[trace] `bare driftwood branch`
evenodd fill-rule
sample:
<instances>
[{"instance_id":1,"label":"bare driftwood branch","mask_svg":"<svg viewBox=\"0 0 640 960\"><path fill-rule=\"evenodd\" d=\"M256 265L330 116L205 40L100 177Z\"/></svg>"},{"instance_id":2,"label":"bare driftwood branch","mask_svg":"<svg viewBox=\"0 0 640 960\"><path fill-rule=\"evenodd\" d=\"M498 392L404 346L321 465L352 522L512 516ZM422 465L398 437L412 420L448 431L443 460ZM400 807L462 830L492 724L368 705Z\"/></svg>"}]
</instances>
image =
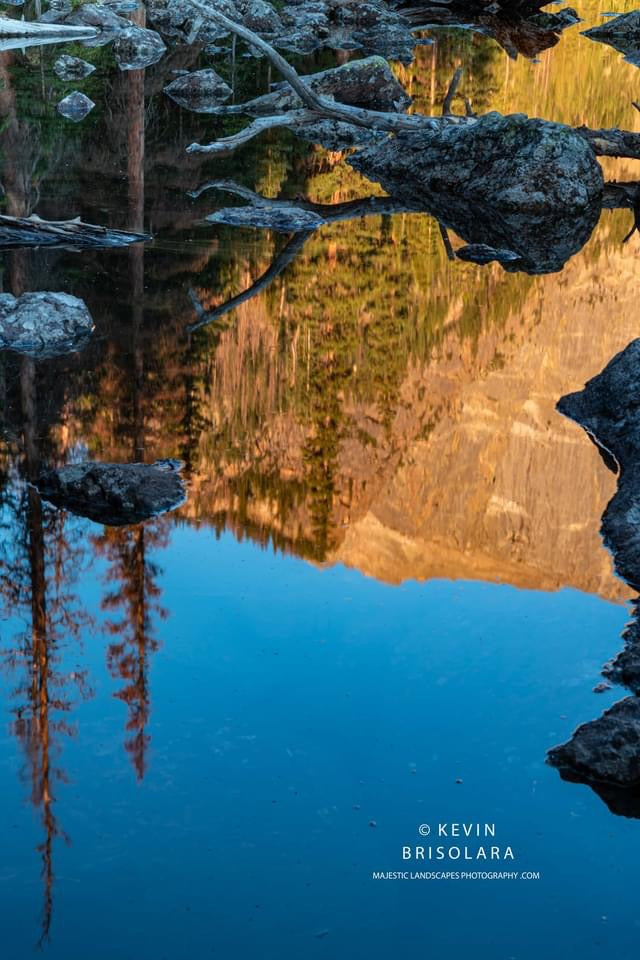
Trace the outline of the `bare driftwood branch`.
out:
<instances>
[{"instance_id":1,"label":"bare driftwood branch","mask_svg":"<svg viewBox=\"0 0 640 960\"><path fill-rule=\"evenodd\" d=\"M241 146L268 130L280 127L303 126L307 123L317 121L317 115L307 110L301 110L279 115L258 118L237 133L228 137L221 138L209 144L192 143L187 149L186 153L210 153L222 156L229 155Z\"/></svg>"},{"instance_id":2,"label":"bare driftwood branch","mask_svg":"<svg viewBox=\"0 0 640 960\"><path fill-rule=\"evenodd\" d=\"M49 246L83 248L96 248L119 247L152 239L149 235L112 230L99 226L84 223L78 218L65 221L45 221L34 215L28 218L22 218L0 215L0 249L6 249L24 247Z\"/></svg>"},{"instance_id":3,"label":"bare driftwood branch","mask_svg":"<svg viewBox=\"0 0 640 960\"><path fill-rule=\"evenodd\" d=\"M303 248L307 240L313 231L305 231L294 234L270 266L250 287L221 304L212 311L205 311L193 290L189 291L191 299L199 319L188 327L188 332L191 333L218 320L235 308L254 297L271 284L295 259Z\"/></svg>"}]
</instances>

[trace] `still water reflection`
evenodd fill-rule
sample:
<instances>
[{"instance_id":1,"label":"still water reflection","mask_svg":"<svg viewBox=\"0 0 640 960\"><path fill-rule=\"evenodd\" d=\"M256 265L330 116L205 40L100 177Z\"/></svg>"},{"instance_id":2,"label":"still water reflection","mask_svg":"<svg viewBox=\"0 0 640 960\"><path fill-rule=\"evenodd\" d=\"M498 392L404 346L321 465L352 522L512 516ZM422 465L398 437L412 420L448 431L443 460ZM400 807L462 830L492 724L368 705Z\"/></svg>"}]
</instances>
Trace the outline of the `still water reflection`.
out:
<instances>
[{"instance_id":1,"label":"still water reflection","mask_svg":"<svg viewBox=\"0 0 640 960\"><path fill-rule=\"evenodd\" d=\"M172 72L210 62L199 48L177 48L147 72L116 73L108 50L70 47L98 66L82 87L98 106L82 124L71 125L54 108L66 88L51 70L57 53L45 48L0 54L0 143L5 214L86 221L153 233L154 243L111 252L19 251L1 254L4 291L63 290L85 299L97 327L83 353L38 362L6 352L0 356L2 512L0 648L2 652L0 884L4 956L21 960L40 944L52 959L203 956L379 958L398 948L436 957L535 958L553 942L559 957L571 946L586 960L614 950L622 960L635 956L638 824L612 815L591 791L562 782L544 763L545 750L616 697L592 695L600 664L616 650L632 592L616 578L597 531L616 482L581 431L554 411L560 395L578 389L636 335L637 239L630 210L604 211L589 241L559 272L535 277L448 259L437 223L430 216L402 213L334 223L313 234L272 282L214 323L189 334L197 303L212 312L264 275L288 241L277 234L209 225L203 219L226 199L210 191L193 200L186 193L210 179L232 178L263 194L338 203L369 195L372 188L334 154L284 136L254 141L230 161L184 154L186 143L212 140L217 122L182 111L161 93ZM437 110L456 65L465 66L463 89L478 110L519 111L572 123L640 129L633 100L639 74L614 50L580 36L578 25L534 62L510 59L495 39L469 31L433 31L434 45L417 47L415 64L396 68L421 110ZM45 505L31 485L41 468L90 458L122 462L182 458L190 495L181 509L138 527L103 528ZM514 846L518 868L543 875L531 883L388 883L371 881L372 870L402 870L401 847L416 842L419 822L495 821L500 843ZM267 65L239 58L234 68L238 99L265 92ZM584 0L582 29L600 21L605 5ZM607 164L608 179L634 180L635 164ZM305 64L310 71L331 62L320 53ZM460 942L460 914L471 932Z\"/></svg>"}]
</instances>

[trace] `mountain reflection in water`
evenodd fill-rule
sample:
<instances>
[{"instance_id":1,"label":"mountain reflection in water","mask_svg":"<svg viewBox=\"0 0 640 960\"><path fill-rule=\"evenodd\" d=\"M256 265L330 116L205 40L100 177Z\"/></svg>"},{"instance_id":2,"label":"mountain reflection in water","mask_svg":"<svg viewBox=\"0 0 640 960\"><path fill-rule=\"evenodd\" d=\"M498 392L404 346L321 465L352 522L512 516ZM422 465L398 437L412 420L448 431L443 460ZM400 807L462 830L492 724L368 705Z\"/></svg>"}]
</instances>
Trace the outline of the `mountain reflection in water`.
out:
<instances>
[{"instance_id":1,"label":"mountain reflection in water","mask_svg":"<svg viewBox=\"0 0 640 960\"><path fill-rule=\"evenodd\" d=\"M162 92L174 72L210 63L199 48L176 48L149 71L114 72L107 50L68 47L98 66L82 88L98 105L84 123L70 126L54 109L66 87L51 71L58 47L0 53L0 145L5 214L70 218L153 234L155 242L115 251L23 250L1 253L3 291L64 290L84 299L97 327L83 353L38 362L4 351L0 360L2 411L0 584L2 676L12 744L0 743L7 756L20 744L20 779L37 814L41 918L32 940L56 949L55 895L83 873L75 860L90 841L73 800L84 716L92 747L136 814L130 830L147 821L142 799L175 789L182 750L200 773L208 756L237 758L261 723L277 723L261 689L236 741L215 709L217 696L230 712L220 676L233 692L255 673L252 660L230 677L227 666L251 648L255 622L244 623L244 593L227 610L213 573L208 595L193 594L175 611L164 594L166 578L211 562L215 543L233 539L310 563L284 566L276 597L299 609L288 582L314 574L368 593L364 612L388 604L395 658L416 663L396 692L402 705L416 676L441 688L459 676L449 665L423 666L422 634L407 648L394 632L403 590L416 591L415 581L448 580L511 585L529 591L582 590L585 604L612 624L623 612L594 598L621 604L633 594L615 575L599 536L600 515L615 489L615 476L594 468L597 454L584 436L554 411L559 396L577 389L637 334L637 233L624 241L634 223L634 190L602 214L591 236L559 272L538 277L449 258L438 222L427 214L387 212L330 224L308 235L251 299L243 296L293 242L269 230L256 232L205 223L220 195L186 196L202 182L232 178L262 195L341 205L370 195L372 188L337 155L283 135L254 141L230 161L185 154L185 145L226 129L219 121L181 111ZM493 22L481 31L437 31L435 45L418 47L414 65L395 67L419 109L437 112L456 65L465 66L463 89L477 110L521 111L564 122L640 129L640 119L628 102L638 74L614 50L579 37L579 27L545 37L539 63L507 57ZM102 528L42 503L33 484L41 468L89 459L149 463L166 457L184 460L188 499L178 510L135 527ZM206 719L205 746L192 744L168 693L166 675L178 654L165 640L165 629L179 632L201 611L193 633L209 630L222 649L209 690L198 686L207 668L186 658L189 687L177 694L184 711ZM228 789L230 810L244 802L245 753L215 786L197 781L207 809ZM265 61L237 58L233 66L238 100L264 93L271 77ZM385 740L363 702L344 725L363 723L359 744ZM637 181L635 164L621 160L605 169L608 181ZM247 550L257 572L242 590L261 595L266 559ZM95 862L105 866L124 854L100 835ZM351 622L331 591L326 587L333 625ZM114 750L116 740L129 778L149 792L131 795ZM328 823L335 812L321 789L312 801ZM173 809L165 821L186 846L184 823ZM345 659L361 644L361 621L353 621ZM605 7L590 1L578 13L595 24ZM282 692L270 666L261 668L276 700ZM511 773L503 759L496 795L509 788ZM308 71L328 66L328 54L306 59ZM367 768L378 790L387 762ZM549 725L564 707L560 694L545 716ZM403 716L393 735L409 737L410 718ZM518 680L498 663L505 691ZM351 569L376 580L356 588ZM550 818L562 795L558 791L545 800ZM213 630L208 609L228 611ZM287 635L295 636L307 614L303 609ZM516 762L527 751L519 742L509 747ZM258 657L274 639L270 621ZM543 759L544 730L531 753ZM430 705L422 698L416 711L424 721ZM456 781L455 763L446 759L448 780ZM324 593L314 608L324 625ZM405 585L390 596L378 584ZM189 331L203 314L215 321ZM154 806L149 822L165 824ZM155 670L161 679L156 714ZM65 811L82 839L65 826ZM233 620L233 644L224 645Z\"/></svg>"}]
</instances>

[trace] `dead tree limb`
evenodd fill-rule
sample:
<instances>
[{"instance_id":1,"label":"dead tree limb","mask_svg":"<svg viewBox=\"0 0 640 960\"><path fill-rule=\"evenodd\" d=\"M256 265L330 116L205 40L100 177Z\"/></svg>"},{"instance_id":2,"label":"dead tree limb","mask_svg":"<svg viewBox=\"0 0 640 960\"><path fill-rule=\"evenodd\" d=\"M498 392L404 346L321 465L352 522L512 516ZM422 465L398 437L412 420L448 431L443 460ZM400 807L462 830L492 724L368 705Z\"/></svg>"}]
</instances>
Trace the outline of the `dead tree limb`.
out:
<instances>
[{"instance_id":1,"label":"dead tree limb","mask_svg":"<svg viewBox=\"0 0 640 960\"><path fill-rule=\"evenodd\" d=\"M621 130L616 128L604 129L593 129L583 126L574 128L575 132L588 141L597 155L635 159L640 159L640 133Z\"/></svg>"},{"instance_id":2,"label":"dead tree limb","mask_svg":"<svg viewBox=\"0 0 640 960\"><path fill-rule=\"evenodd\" d=\"M452 114L451 106L463 73L463 67L458 67L454 73L443 101L442 114L444 117L451 116Z\"/></svg>"},{"instance_id":3,"label":"dead tree limb","mask_svg":"<svg viewBox=\"0 0 640 960\"><path fill-rule=\"evenodd\" d=\"M278 115L258 118L237 133L228 137L221 138L208 144L193 143L187 147L186 153L210 153L222 156L229 155L241 146L268 130L280 127L289 127L294 126L299 127L312 122L317 122L317 115L308 110L300 110Z\"/></svg>"},{"instance_id":4,"label":"dead tree limb","mask_svg":"<svg viewBox=\"0 0 640 960\"><path fill-rule=\"evenodd\" d=\"M189 334L203 327L213 323L243 303L253 298L272 283L296 258L303 248L307 240L313 231L305 231L294 234L266 271L249 287L245 290L221 304L212 311L205 311L194 291L190 290L190 296L199 319L187 328Z\"/></svg>"},{"instance_id":5,"label":"dead tree limb","mask_svg":"<svg viewBox=\"0 0 640 960\"><path fill-rule=\"evenodd\" d=\"M63 221L45 221L34 215L28 218L22 218L0 215L0 249L12 249L30 247L103 248L120 247L139 242L147 241L152 238L146 234L124 232L82 222L79 218Z\"/></svg>"}]
</instances>

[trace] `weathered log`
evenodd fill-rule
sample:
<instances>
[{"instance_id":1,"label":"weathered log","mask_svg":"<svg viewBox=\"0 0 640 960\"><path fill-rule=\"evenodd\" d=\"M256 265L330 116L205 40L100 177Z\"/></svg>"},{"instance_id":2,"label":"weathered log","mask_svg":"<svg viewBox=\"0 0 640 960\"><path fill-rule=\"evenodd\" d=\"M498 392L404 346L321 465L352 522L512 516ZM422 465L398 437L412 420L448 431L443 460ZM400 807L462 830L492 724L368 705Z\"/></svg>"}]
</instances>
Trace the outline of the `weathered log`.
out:
<instances>
[{"instance_id":1,"label":"weathered log","mask_svg":"<svg viewBox=\"0 0 640 960\"><path fill-rule=\"evenodd\" d=\"M623 158L640 159L640 134L615 128L601 129L594 129L583 126L574 128L575 132L588 141L597 156L607 156Z\"/></svg>"},{"instance_id":2,"label":"weathered log","mask_svg":"<svg viewBox=\"0 0 640 960\"><path fill-rule=\"evenodd\" d=\"M51 38L52 40L62 38L69 39L95 37L98 32L94 27L80 25L74 26L57 23L44 23L13 19L0 15L0 37L5 38L21 37L39 39Z\"/></svg>"},{"instance_id":3,"label":"weathered log","mask_svg":"<svg viewBox=\"0 0 640 960\"><path fill-rule=\"evenodd\" d=\"M78 218L65 221L45 221L34 215L28 218L22 218L0 215L0 249L27 247L50 246L73 248L99 248L120 247L139 242L151 240L150 235L120 231L85 223Z\"/></svg>"}]
</instances>

